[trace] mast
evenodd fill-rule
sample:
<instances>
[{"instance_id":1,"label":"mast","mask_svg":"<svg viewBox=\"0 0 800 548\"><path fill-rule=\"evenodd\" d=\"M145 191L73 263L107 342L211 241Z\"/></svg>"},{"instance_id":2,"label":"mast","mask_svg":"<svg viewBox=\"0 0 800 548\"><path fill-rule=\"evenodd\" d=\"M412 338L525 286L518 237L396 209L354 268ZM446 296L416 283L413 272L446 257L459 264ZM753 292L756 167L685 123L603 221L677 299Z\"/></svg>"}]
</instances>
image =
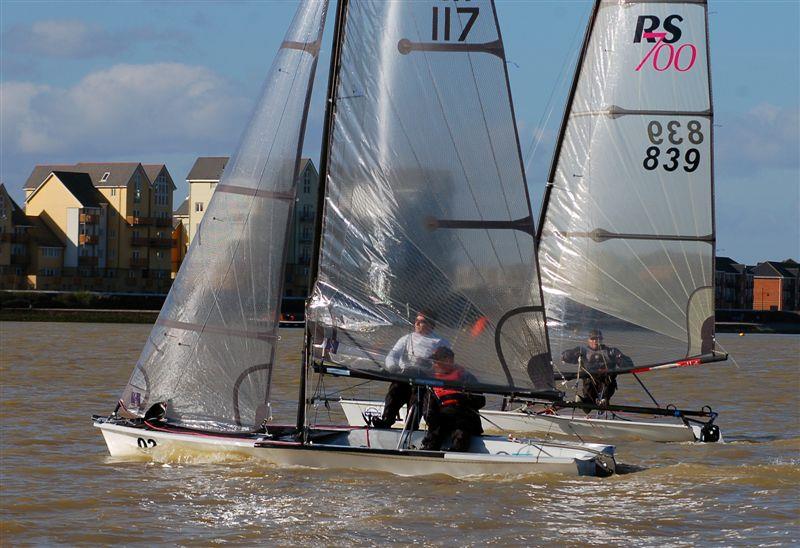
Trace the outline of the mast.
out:
<instances>
[{"instance_id":1,"label":"mast","mask_svg":"<svg viewBox=\"0 0 800 548\"><path fill-rule=\"evenodd\" d=\"M585 33L579 57L576 64L574 77L571 86L569 96L564 111L556 145L551 162L548 178L538 220L538 227L535 238L537 250L539 245L545 220L548 204L554 182L559 157L566 131L581 71L583 65L593 29L600 6L601 0L595 0L595 2Z\"/></svg>"},{"instance_id":2,"label":"mast","mask_svg":"<svg viewBox=\"0 0 800 548\"><path fill-rule=\"evenodd\" d=\"M322 225L325 201L325 192L327 184L328 164L332 124L335 111L335 104L340 62L340 58L348 0L338 0L334 26L326 103L321 150L319 179L313 249L311 267L309 275L308 295L311 295L318 276L319 254L321 243ZM306 421L305 411L306 401L306 369L311 359L312 351L312 342L309 330L306 325L304 339L304 349L301 361L300 382L298 400L297 420L296 425L298 430L304 430Z\"/></svg>"}]
</instances>

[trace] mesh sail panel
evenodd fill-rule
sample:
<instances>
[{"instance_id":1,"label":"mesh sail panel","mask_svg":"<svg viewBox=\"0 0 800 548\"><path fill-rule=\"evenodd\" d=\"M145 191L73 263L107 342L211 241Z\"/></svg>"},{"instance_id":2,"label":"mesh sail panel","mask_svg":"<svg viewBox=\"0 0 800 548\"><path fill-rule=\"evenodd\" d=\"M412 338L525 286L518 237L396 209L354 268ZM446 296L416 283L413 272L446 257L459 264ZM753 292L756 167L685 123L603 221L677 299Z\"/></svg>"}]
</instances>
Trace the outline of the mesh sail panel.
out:
<instances>
[{"instance_id":1,"label":"mesh sail panel","mask_svg":"<svg viewBox=\"0 0 800 548\"><path fill-rule=\"evenodd\" d=\"M338 347L329 359L344 367L384 375L387 355L401 338L411 332L417 311L428 310L436 320L434 332L455 352L455 360L475 377L467 385L496 387L500 391L550 389L553 382L536 266L530 207L526 192L505 68L505 61L493 4L488 1L454 3L429 0L412 2L352 1L347 12L330 147L319 274L308 316L336 337ZM424 362L419 369L395 372L399 376L419 378L431 374Z\"/></svg>"},{"instance_id":2,"label":"mesh sail panel","mask_svg":"<svg viewBox=\"0 0 800 548\"><path fill-rule=\"evenodd\" d=\"M236 153L231 158L207 208L203 220L122 397L124 404L140 414L155 402L168 401L167 417L177 424L225 429L254 428L258 415L266 414L278 323L287 232L294 201L295 182L308 102L328 2L302 2L266 79L264 90Z\"/></svg>"},{"instance_id":3,"label":"mesh sail panel","mask_svg":"<svg viewBox=\"0 0 800 548\"><path fill-rule=\"evenodd\" d=\"M539 257L554 358L557 364L562 351L585 343L591 329L602 329L605 345L618 348L638 366L666 362L710 353L713 346L713 275L712 111L708 71L705 3L699 2L607 2L599 5L563 137L541 235Z\"/></svg>"}]
</instances>

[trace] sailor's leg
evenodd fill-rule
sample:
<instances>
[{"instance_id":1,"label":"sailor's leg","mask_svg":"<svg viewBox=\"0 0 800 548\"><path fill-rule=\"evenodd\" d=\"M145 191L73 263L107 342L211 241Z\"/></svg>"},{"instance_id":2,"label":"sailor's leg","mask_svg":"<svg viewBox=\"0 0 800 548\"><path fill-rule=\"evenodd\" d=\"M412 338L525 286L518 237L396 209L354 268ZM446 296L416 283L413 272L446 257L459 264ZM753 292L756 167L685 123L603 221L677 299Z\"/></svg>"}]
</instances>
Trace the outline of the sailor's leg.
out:
<instances>
[{"instance_id":1,"label":"sailor's leg","mask_svg":"<svg viewBox=\"0 0 800 548\"><path fill-rule=\"evenodd\" d=\"M373 425L378 428L390 428L398 418L399 411L403 405L408 403L411 395L412 386L406 383L392 382L385 398L383 413L381 418L373 422Z\"/></svg>"}]
</instances>

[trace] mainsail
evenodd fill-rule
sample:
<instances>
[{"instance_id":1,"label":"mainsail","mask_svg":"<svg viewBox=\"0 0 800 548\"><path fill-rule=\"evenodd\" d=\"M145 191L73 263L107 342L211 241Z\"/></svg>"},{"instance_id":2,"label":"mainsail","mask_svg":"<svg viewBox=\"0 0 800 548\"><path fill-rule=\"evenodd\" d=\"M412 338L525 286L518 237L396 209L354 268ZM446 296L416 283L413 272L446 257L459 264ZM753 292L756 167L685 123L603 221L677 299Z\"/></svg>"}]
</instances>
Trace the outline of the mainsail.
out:
<instances>
[{"instance_id":1,"label":"mainsail","mask_svg":"<svg viewBox=\"0 0 800 548\"><path fill-rule=\"evenodd\" d=\"M595 6L551 171L539 232L539 258L553 354L557 361L562 351L585 342L590 329L602 329L607 346L617 347L639 366L710 357L714 349L714 240L712 158L713 115L709 75L706 1L646 1L602 0Z\"/></svg>"},{"instance_id":2,"label":"mainsail","mask_svg":"<svg viewBox=\"0 0 800 548\"><path fill-rule=\"evenodd\" d=\"M352 372L365 372L381 378L424 380L425 371L386 372L384 358L399 338L412 331L415 314L423 309L436 318L436 333L451 342L456 361L476 377L467 387L506 394L552 390L553 377L536 262L533 222L522 165L507 76L504 50L493 1L481 0L466 2L373 0L346 3L329 133L324 210L318 272L308 316L327 337L328 362Z\"/></svg>"},{"instance_id":3,"label":"mainsail","mask_svg":"<svg viewBox=\"0 0 800 548\"><path fill-rule=\"evenodd\" d=\"M155 402L167 402L167 416L172 424L231 430L254 428L267 413L282 291L282 280L288 229L294 204L295 184L308 106L327 9L327 1L308 0L301 3L270 70L258 104L237 150L227 165L185 259L123 395L122 403L131 411L142 414Z\"/></svg>"}]
</instances>

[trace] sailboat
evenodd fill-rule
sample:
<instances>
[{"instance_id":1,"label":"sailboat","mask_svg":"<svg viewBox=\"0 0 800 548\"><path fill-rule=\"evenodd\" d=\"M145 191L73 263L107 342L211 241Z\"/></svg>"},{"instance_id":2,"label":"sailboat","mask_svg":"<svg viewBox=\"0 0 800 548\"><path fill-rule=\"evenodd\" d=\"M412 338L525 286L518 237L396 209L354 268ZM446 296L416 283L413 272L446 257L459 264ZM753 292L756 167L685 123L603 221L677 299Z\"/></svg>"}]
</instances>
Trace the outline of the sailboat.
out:
<instances>
[{"instance_id":1,"label":"sailboat","mask_svg":"<svg viewBox=\"0 0 800 548\"><path fill-rule=\"evenodd\" d=\"M631 374L641 383L637 373L723 361L727 356L716 349L714 337L714 287L713 110L709 73L706 1L627 2L623 0L596 0L588 24L548 178L536 237L552 354L556 361L568 350L584 346L591 331L597 330L628 359L614 370L616 374ZM634 438L656 441L722 441L713 409L687 410L658 404L654 407L603 405L588 403L520 401L501 410L481 410L485 430L564 435L572 437L607 440ZM341 403L351 423L363 422L362 413L381 413L381 403L346 399ZM561 363L554 368L563 388L592 374L586 367Z\"/></svg>"},{"instance_id":2,"label":"sailboat","mask_svg":"<svg viewBox=\"0 0 800 548\"><path fill-rule=\"evenodd\" d=\"M545 441L499 436L473 436L467 452L421 450L420 431L317 424L314 410L321 400L320 385L323 378L367 379L452 388L468 392L558 400L564 394L556 391L535 250L535 228L522 166L501 36L493 1L477 0L468 3L356 1L338 1L322 149L320 199L301 369L276 361L284 257L310 96L328 2L302 1L269 73L264 92L237 151L228 163L201 225L114 413L93 418L113 457L167 456L185 451L242 454L276 465L358 469L406 475L444 474L457 477L553 472L604 476L615 472L613 445ZM470 373L469 382L443 381L422 370L388 371L383 359L422 309L435 309L439 332L449 340L458 364ZM291 413L275 389L278 377L300 379L294 424L277 424L273 415Z\"/></svg>"}]
</instances>

